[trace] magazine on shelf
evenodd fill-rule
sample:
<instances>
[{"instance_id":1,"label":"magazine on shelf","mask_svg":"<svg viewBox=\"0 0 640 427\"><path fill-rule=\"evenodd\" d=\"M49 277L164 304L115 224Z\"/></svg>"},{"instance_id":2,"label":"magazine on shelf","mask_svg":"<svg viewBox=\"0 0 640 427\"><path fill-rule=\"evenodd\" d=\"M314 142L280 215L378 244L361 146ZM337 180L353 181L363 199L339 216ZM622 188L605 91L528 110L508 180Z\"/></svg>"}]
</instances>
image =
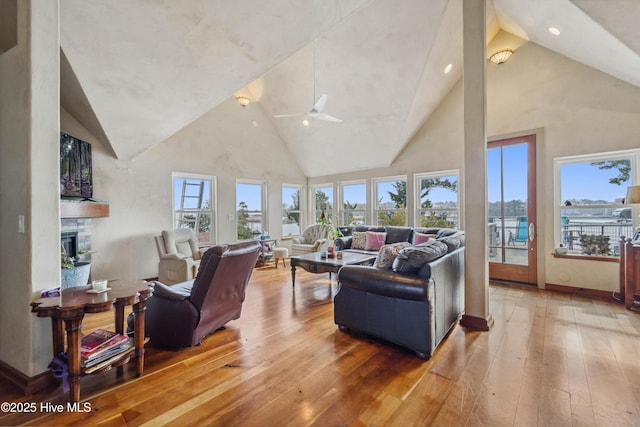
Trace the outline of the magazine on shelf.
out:
<instances>
[{"instance_id":1,"label":"magazine on shelf","mask_svg":"<svg viewBox=\"0 0 640 427\"><path fill-rule=\"evenodd\" d=\"M120 334L102 329L98 329L81 338L81 357L84 359L90 359L95 357L107 350L122 343L127 338Z\"/></svg>"},{"instance_id":2,"label":"magazine on shelf","mask_svg":"<svg viewBox=\"0 0 640 427\"><path fill-rule=\"evenodd\" d=\"M132 345L129 339L125 338L120 344L113 346L104 351L99 355L90 359L83 359L81 362L81 366L84 368L88 368L95 365L112 358L130 349Z\"/></svg>"}]
</instances>

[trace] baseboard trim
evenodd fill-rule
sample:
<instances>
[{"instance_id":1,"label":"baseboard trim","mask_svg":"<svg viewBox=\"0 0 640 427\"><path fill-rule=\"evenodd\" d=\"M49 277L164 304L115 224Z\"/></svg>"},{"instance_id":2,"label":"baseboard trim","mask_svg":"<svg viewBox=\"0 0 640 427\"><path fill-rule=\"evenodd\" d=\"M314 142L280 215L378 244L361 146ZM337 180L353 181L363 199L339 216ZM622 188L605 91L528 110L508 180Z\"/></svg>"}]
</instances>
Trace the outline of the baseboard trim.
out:
<instances>
[{"instance_id":1,"label":"baseboard trim","mask_svg":"<svg viewBox=\"0 0 640 427\"><path fill-rule=\"evenodd\" d=\"M608 291L577 287L547 283L545 283L545 290L573 294L600 299L617 301L613 296L613 291Z\"/></svg>"},{"instance_id":2,"label":"baseboard trim","mask_svg":"<svg viewBox=\"0 0 640 427\"><path fill-rule=\"evenodd\" d=\"M25 395L30 395L44 389L53 384L54 378L50 371L45 371L33 377L30 377L9 365L3 361L0 361L0 377L5 379L9 382L14 385Z\"/></svg>"},{"instance_id":3,"label":"baseboard trim","mask_svg":"<svg viewBox=\"0 0 640 427\"><path fill-rule=\"evenodd\" d=\"M493 326L494 320L490 314L488 315L486 319L468 315L463 313L460 320L460 325L464 327L482 331L489 331L492 326Z\"/></svg>"}]
</instances>

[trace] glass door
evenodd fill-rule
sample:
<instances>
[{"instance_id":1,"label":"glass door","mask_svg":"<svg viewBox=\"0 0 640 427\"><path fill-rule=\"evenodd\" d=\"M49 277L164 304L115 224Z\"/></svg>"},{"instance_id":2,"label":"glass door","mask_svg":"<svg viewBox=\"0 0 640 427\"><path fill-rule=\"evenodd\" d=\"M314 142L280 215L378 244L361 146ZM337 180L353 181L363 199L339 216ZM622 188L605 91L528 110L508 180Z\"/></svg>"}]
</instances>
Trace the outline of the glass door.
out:
<instances>
[{"instance_id":1,"label":"glass door","mask_svg":"<svg viewBox=\"0 0 640 427\"><path fill-rule=\"evenodd\" d=\"M488 195L489 277L494 279L536 284L537 280L536 270L537 262L536 225L535 134L523 137L513 138L489 142L487 155Z\"/></svg>"}]
</instances>

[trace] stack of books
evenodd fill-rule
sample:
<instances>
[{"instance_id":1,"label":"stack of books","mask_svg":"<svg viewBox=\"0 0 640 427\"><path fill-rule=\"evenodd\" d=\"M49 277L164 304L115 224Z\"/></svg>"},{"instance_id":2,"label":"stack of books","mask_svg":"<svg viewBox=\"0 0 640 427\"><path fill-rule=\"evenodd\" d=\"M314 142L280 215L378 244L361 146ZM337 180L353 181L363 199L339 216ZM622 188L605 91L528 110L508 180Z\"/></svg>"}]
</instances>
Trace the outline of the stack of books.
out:
<instances>
[{"instance_id":1,"label":"stack of books","mask_svg":"<svg viewBox=\"0 0 640 427\"><path fill-rule=\"evenodd\" d=\"M131 343L126 336L102 329L97 329L91 333L82 337L81 342L81 367L88 368L105 361L126 351L131 348Z\"/></svg>"}]
</instances>

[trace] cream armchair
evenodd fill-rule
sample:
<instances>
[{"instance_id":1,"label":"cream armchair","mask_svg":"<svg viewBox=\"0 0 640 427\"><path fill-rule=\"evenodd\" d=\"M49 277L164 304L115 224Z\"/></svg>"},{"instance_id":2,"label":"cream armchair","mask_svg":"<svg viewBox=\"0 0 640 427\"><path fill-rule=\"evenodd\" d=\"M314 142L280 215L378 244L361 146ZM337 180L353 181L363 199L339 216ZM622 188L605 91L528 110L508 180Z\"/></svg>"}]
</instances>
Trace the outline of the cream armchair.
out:
<instances>
[{"instance_id":1,"label":"cream armchair","mask_svg":"<svg viewBox=\"0 0 640 427\"><path fill-rule=\"evenodd\" d=\"M293 238L291 246L293 256L298 255L304 255L310 253L319 251L327 246L327 227L320 224L314 224L305 228L299 237Z\"/></svg>"},{"instance_id":2,"label":"cream armchair","mask_svg":"<svg viewBox=\"0 0 640 427\"><path fill-rule=\"evenodd\" d=\"M156 244L160 258L159 267L158 280L166 284L172 284L194 279L198 270L201 254L198 248L197 242L192 230L188 229L163 230L161 235L155 237Z\"/></svg>"}]
</instances>

